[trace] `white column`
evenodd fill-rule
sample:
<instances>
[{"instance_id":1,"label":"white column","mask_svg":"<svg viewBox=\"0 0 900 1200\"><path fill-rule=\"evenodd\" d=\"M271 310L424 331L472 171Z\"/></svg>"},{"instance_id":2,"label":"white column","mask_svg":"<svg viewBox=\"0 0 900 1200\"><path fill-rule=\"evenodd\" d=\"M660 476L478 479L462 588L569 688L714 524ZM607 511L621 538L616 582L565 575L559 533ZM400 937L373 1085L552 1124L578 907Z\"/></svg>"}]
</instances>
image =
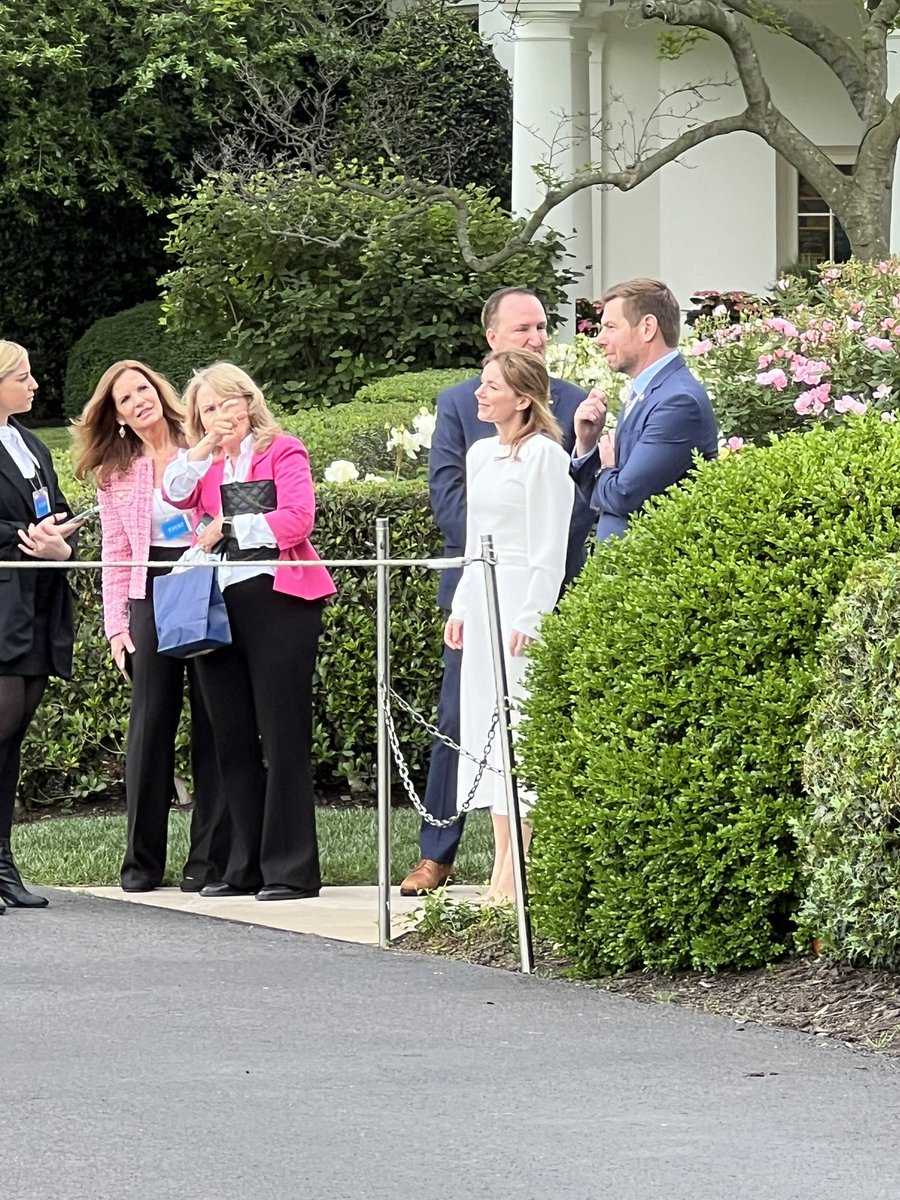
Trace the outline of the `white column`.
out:
<instances>
[{"instance_id":1,"label":"white column","mask_svg":"<svg viewBox=\"0 0 900 1200\"><path fill-rule=\"evenodd\" d=\"M581 15L581 0L506 0L504 7L515 13L515 49L513 81L512 209L525 217L544 200L546 185L534 169L535 165L552 174L554 183L570 180L575 170L573 47L572 20ZM575 229L575 207L570 199L548 215L548 225L570 240ZM574 285L571 294L572 303L580 288ZM565 316L570 320L574 310L570 310Z\"/></svg>"},{"instance_id":2,"label":"white column","mask_svg":"<svg viewBox=\"0 0 900 1200\"><path fill-rule=\"evenodd\" d=\"M574 27L575 36L572 55L573 81L573 132L575 140L573 146L574 168L577 173L585 171L592 160L591 130L592 126L589 69L589 29L580 23ZM593 268L592 207L592 189L584 189L573 196L573 214L574 236L569 248L575 259L575 268L583 273L574 290L577 296L593 299L596 288Z\"/></svg>"},{"instance_id":3,"label":"white column","mask_svg":"<svg viewBox=\"0 0 900 1200\"><path fill-rule=\"evenodd\" d=\"M887 100L892 101L900 92L900 32L892 32L887 39ZM889 244L892 253L900 252L900 155L894 167Z\"/></svg>"},{"instance_id":4,"label":"white column","mask_svg":"<svg viewBox=\"0 0 900 1200\"><path fill-rule=\"evenodd\" d=\"M594 32L588 41L589 61L589 108L591 125L590 142L590 160L595 166L602 167L604 154L602 127L604 108L604 49L606 41L606 33ZM605 279L602 241L604 192L600 187L590 189L591 217L591 244L590 251L592 267L593 294L591 298L597 300L602 293Z\"/></svg>"}]
</instances>

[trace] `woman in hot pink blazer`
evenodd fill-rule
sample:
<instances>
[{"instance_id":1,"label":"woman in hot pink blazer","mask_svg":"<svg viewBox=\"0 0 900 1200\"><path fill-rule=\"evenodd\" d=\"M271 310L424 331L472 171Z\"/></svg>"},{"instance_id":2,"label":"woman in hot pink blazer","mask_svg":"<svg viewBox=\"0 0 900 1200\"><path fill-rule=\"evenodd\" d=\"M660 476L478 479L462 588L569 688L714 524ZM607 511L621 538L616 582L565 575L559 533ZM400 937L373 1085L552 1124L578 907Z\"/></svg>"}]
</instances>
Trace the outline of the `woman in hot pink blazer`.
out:
<instances>
[{"instance_id":1,"label":"woman in hot pink blazer","mask_svg":"<svg viewBox=\"0 0 900 1200\"><path fill-rule=\"evenodd\" d=\"M255 895L258 900L298 899L317 895L321 884L312 787L312 684L325 600L336 590L309 541L315 518L315 498L307 451L300 440L282 433L253 379L232 363L217 363L195 374L184 395L191 449L181 453L165 472L164 491L172 504L199 509L203 526L196 544L225 556L217 573L231 624L232 644L197 660L198 675L212 721L214 744L230 818L231 848L222 883L203 888L201 896ZM283 563L308 562L303 566L261 566L262 559Z\"/></svg>"},{"instance_id":2,"label":"woman in hot pink blazer","mask_svg":"<svg viewBox=\"0 0 900 1200\"><path fill-rule=\"evenodd\" d=\"M182 706L186 666L191 706L191 747L194 793L190 851L181 882L182 891L195 891L222 878L226 837L216 764L210 749L209 719L200 698L193 663L158 654L151 585L192 542L192 514L180 513L162 499L161 484L165 466L185 444L182 408L170 382L138 360L124 360L113 364L102 376L74 429L79 451L76 472L81 479L91 474L97 483L104 561L158 561L160 566L105 567L102 572L104 624L114 662L132 684L126 755L127 838L120 880L125 891L150 891L162 882L166 864L169 810L174 796L175 744Z\"/></svg>"}]
</instances>

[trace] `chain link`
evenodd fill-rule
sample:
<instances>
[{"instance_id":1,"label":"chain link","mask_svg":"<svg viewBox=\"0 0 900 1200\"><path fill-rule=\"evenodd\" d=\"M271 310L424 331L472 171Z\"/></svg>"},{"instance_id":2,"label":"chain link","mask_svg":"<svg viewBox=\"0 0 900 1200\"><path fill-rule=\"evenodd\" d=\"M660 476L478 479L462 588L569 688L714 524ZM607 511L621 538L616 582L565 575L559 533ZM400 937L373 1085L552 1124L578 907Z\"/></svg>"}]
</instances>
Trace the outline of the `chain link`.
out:
<instances>
[{"instance_id":1,"label":"chain link","mask_svg":"<svg viewBox=\"0 0 900 1200\"><path fill-rule=\"evenodd\" d=\"M495 705L482 756L480 760L441 733L417 713L391 689L387 688L383 678L379 678L378 688L385 719L386 730L401 781L414 808L425 822L435 828L447 828L458 822L468 811L486 769L500 775L502 771L488 765L492 745L499 723L499 711ZM448 746L477 764L476 774L472 786L456 814L444 819L435 818L425 807L420 799L410 778L408 768L402 753L390 709L391 697L419 724Z\"/></svg>"}]
</instances>

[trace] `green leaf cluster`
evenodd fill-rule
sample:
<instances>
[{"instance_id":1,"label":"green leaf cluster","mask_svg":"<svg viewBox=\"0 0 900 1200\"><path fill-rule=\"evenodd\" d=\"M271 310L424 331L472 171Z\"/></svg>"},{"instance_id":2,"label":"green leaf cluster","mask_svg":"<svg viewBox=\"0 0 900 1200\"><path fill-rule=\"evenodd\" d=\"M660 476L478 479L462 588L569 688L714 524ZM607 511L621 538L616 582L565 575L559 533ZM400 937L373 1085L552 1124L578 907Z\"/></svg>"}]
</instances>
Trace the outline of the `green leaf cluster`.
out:
<instances>
[{"instance_id":1,"label":"green leaf cluster","mask_svg":"<svg viewBox=\"0 0 900 1200\"><path fill-rule=\"evenodd\" d=\"M168 249L179 266L163 279L167 320L175 330L197 330L212 341L229 341L233 352L286 408L316 405L324 395L332 401L346 400L372 379L416 368L452 368L478 360L484 344L478 316L485 297L498 286L520 284L536 289L551 311L560 303L565 276L553 263L562 243L550 234L496 271L477 274L465 265L456 236L454 210L445 203L422 204L402 195L388 200L375 193L379 183L390 189L396 181L376 180L363 171L350 168L333 179L288 170L256 176L249 185L229 177L209 178L175 208ZM495 250L520 226L481 190L472 187L469 194L470 233L477 254Z\"/></svg>"},{"instance_id":2,"label":"green leaf cluster","mask_svg":"<svg viewBox=\"0 0 900 1200\"><path fill-rule=\"evenodd\" d=\"M835 431L821 427L699 466L693 480L653 502L624 538L601 544L543 632L533 655L532 694L523 733L522 766L538 790L531 875L537 926L566 949L585 973L612 972L641 965L658 968L748 966L769 961L787 950L802 888L793 824L806 806L801 784L802 753L817 674L818 636L831 605L858 560L891 552L900 541L900 431L872 416L853 420Z\"/></svg>"},{"instance_id":3,"label":"green leaf cluster","mask_svg":"<svg viewBox=\"0 0 900 1200\"><path fill-rule=\"evenodd\" d=\"M77 600L76 636L73 680L52 680L25 742L21 793L32 803L62 802L121 787L124 774L124 750L129 701L128 687L112 663L103 631L99 572L83 570L70 573ZM355 788L373 788L376 768L376 576L372 568L334 569L338 597L327 607L315 681L314 770L316 785L323 788L339 783ZM432 558L441 556L441 536L431 520L426 484L418 479L378 484L318 485L314 543L321 558L374 558L375 518L389 517L394 558ZM428 720L433 720L440 675L443 617L436 605L437 579L424 568L393 572L391 625L393 685ZM416 778L423 777L430 747L429 735L403 718L398 724L411 771ZM57 453L55 460L62 487L71 505L78 510L92 503L92 490L74 480L69 455ZM100 530L94 522L82 531L79 551L81 559L100 559ZM179 737L181 774L190 777L186 751L188 728L186 712ZM328 414L333 427L340 426L341 409Z\"/></svg>"},{"instance_id":4,"label":"green leaf cluster","mask_svg":"<svg viewBox=\"0 0 900 1200\"><path fill-rule=\"evenodd\" d=\"M897 744L900 719L900 557L895 555L858 565L824 622L820 643L820 671L804 758L804 776L810 802L796 825L806 892L800 912L800 943L818 938L825 952L838 960L900 970L900 751Z\"/></svg>"}]
</instances>

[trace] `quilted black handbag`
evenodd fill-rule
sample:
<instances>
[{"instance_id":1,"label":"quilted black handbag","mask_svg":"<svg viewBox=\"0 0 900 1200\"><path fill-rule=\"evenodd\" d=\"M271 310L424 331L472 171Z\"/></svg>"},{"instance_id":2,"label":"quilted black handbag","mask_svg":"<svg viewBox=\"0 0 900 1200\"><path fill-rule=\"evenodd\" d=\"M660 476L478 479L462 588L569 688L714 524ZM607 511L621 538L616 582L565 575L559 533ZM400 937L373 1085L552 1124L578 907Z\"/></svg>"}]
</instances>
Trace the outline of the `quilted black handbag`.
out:
<instances>
[{"instance_id":1,"label":"quilted black handbag","mask_svg":"<svg viewBox=\"0 0 900 1200\"><path fill-rule=\"evenodd\" d=\"M245 514L264 514L275 510L277 503L275 483L271 478L241 482L221 483L220 488L223 517L228 518ZM227 537L215 548L228 560L270 559L277 556L277 551L272 546L241 550L235 537Z\"/></svg>"}]
</instances>

